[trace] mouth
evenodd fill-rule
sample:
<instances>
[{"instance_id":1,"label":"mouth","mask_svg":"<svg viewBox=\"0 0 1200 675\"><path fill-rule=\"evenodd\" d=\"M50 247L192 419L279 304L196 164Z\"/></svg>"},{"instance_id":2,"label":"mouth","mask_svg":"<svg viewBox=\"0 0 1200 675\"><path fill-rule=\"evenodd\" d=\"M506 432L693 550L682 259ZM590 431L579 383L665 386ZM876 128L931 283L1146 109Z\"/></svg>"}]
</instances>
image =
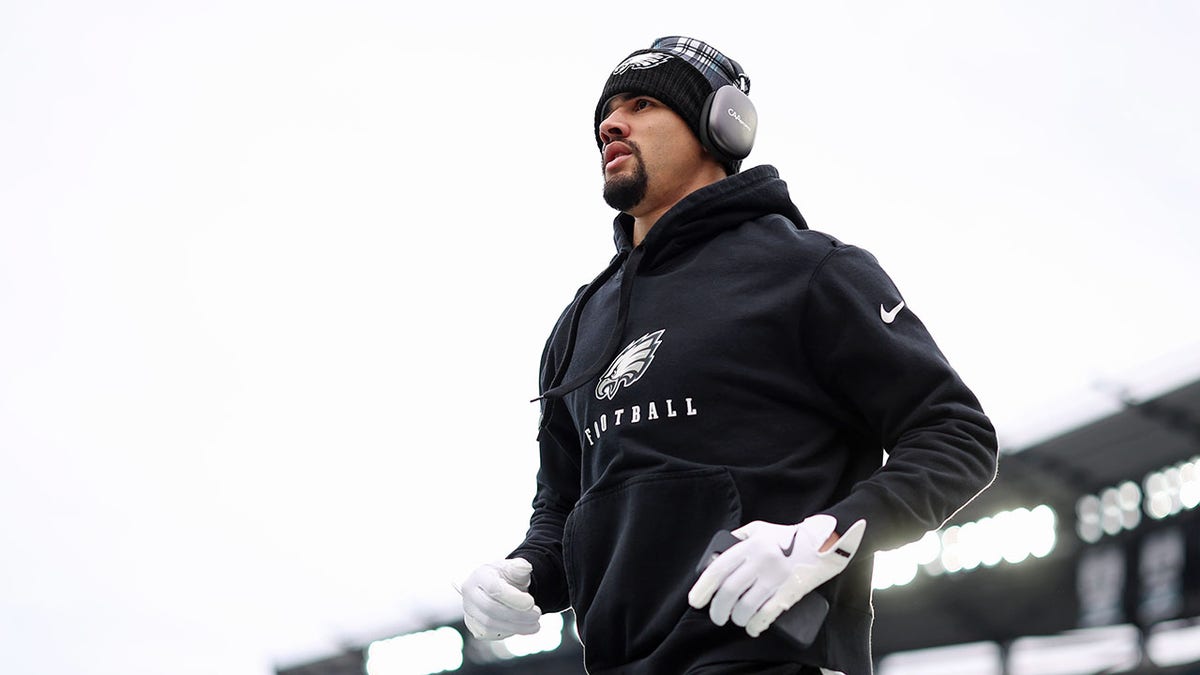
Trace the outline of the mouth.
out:
<instances>
[{"instance_id":1,"label":"mouth","mask_svg":"<svg viewBox=\"0 0 1200 675\"><path fill-rule=\"evenodd\" d=\"M605 146L603 154L603 164L605 172L614 169L624 162L626 158L632 156L632 150L626 143L615 141Z\"/></svg>"}]
</instances>

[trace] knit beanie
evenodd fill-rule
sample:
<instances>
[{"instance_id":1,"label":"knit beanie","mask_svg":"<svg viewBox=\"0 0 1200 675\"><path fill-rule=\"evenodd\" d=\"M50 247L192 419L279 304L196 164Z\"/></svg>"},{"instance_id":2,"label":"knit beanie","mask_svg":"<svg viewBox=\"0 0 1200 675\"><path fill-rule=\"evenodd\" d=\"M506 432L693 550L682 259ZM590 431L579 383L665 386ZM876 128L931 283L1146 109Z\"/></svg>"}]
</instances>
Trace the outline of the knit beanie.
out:
<instances>
[{"instance_id":1,"label":"knit beanie","mask_svg":"<svg viewBox=\"0 0 1200 675\"><path fill-rule=\"evenodd\" d=\"M722 86L732 84L739 87L744 93L749 93L749 78L742 73L739 65L709 45L697 39L680 36L670 36L656 39L649 49L637 50L620 62L605 83L596 108L593 129L599 147L604 147L599 132L599 125L606 115L606 107L609 99L618 94L645 95L654 97L679 114L697 138L701 138L700 127L704 104L711 93ZM723 162L728 175L740 170L741 160Z\"/></svg>"}]
</instances>

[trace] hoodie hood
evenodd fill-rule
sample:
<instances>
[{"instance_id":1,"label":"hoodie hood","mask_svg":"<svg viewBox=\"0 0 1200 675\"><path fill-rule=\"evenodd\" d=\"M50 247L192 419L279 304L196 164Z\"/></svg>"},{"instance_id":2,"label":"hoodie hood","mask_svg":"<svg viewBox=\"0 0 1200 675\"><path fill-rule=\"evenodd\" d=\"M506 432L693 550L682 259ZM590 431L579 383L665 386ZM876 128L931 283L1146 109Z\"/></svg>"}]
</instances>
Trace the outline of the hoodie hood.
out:
<instances>
[{"instance_id":1,"label":"hoodie hood","mask_svg":"<svg viewBox=\"0 0 1200 675\"><path fill-rule=\"evenodd\" d=\"M761 165L711 184L691 193L666 212L650 230L640 247L645 249L639 271L652 270L692 247L710 240L722 231L737 227L745 222L771 214L778 214L787 218L800 229L807 229L807 224L791 199L786 184L771 165ZM633 217L622 212L614 219L614 242L619 253L633 249L632 239Z\"/></svg>"},{"instance_id":2,"label":"hoodie hood","mask_svg":"<svg viewBox=\"0 0 1200 675\"><path fill-rule=\"evenodd\" d=\"M606 269L581 291L569 311L566 346L549 385L538 399L557 399L598 376L613 357L622 343L636 276L654 271L693 247L704 244L720 233L740 226L747 221L774 214L782 215L800 229L808 229L805 221L791 200L786 185L773 166L761 165L698 189L681 200L663 215L637 247L632 244L633 218L623 212L614 221L614 237L617 253ZM582 309L595 292L616 275L622 270L617 313L613 318L607 344L597 360L570 381L563 382L574 351ZM543 429L552 410L543 408Z\"/></svg>"}]
</instances>

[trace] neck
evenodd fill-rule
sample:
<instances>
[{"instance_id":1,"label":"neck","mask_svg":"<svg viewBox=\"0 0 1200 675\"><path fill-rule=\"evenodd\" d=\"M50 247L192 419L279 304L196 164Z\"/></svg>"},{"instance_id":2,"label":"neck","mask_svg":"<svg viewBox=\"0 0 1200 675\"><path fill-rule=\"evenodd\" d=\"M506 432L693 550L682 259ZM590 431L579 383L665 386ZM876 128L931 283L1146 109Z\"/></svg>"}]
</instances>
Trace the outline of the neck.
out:
<instances>
[{"instance_id":1,"label":"neck","mask_svg":"<svg viewBox=\"0 0 1200 675\"><path fill-rule=\"evenodd\" d=\"M632 233L634 246L640 245L653 226L664 213L674 206L674 202L666 207L656 210L651 213L639 216L634 216L633 230Z\"/></svg>"},{"instance_id":2,"label":"neck","mask_svg":"<svg viewBox=\"0 0 1200 675\"><path fill-rule=\"evenodd\" d=\"M699 189L726 178L725 170L718 165L712 165L707 170L696 173L692 180L682 186L669 198L665 200L659 200L653 205L648 205L644 209L637 209L626 212L634 218L632 235L634 247L640 245L649 232L662 216L686 196Z\"/></svg>"}]
</instances>

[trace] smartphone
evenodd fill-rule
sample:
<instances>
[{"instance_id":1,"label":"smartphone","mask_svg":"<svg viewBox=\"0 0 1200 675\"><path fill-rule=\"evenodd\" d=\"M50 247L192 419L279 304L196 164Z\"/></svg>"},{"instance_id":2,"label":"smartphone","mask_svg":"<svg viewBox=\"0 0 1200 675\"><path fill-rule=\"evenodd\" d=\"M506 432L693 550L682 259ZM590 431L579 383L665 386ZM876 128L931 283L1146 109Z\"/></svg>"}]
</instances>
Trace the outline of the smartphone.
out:
<instances>
[{"instance_id":1,"label":"smartphone","mask_svg":"<svg viewBox=\"0 0 1200 675\"><path fill-rule=\"evenodd\" d=\"M801 648L806 648L811 645L826 617L829 607L828 601L814 591L804 596L794 605L778 617L768 629L788 639ZM697 565L696 573L700 574L720 554L741 541L728 530L720 530L713 537Z\"/></svg>"}]
</instances>

